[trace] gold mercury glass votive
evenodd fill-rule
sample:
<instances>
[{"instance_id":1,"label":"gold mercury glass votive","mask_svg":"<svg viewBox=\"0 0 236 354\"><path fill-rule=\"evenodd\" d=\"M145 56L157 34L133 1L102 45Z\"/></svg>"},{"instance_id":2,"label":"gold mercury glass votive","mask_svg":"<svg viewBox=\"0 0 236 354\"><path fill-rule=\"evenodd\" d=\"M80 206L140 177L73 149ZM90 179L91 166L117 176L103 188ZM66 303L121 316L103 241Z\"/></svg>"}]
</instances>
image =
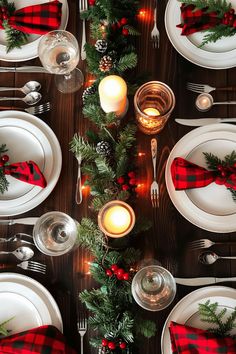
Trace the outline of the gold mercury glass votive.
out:
<instances>
[{"instance_id":1,"label":"gold mercury glass votive","mask_svg":"<svg viewBox=\"0 0 236 354\"><path fill-rule=\"evenodd\" d=\"M135 222L135 214L132 208L127 203L118 200L114 200L105 204L99 212L98 217L98 225L101 231L106 235L113 238L118 238L122 237L126 235L131 231L134 226Z\"/></svg>"},{"instance_id":2,"label":"gold mercury glass votive","mask_svg":"<svg viewBox=\"0 0 236 354\"><path fill-rule=\"evenodd\" d=\"M135 95L134 100L135 113L138 126L141 131L149 135L159 133L164 127L169 117L175 106L175 97L173 92L167 84L157 81L152 81L144 84L137 90Z\"/></svg>"}]
</instances>

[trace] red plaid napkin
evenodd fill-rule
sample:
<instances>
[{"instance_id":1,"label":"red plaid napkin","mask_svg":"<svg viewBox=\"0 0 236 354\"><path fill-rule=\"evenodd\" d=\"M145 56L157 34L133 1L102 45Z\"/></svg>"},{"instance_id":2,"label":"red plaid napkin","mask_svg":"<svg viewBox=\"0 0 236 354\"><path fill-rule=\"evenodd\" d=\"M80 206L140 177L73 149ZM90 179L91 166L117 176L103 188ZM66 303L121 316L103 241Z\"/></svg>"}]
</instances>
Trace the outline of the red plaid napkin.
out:
<instances>
[{"instance_id":1,"label":"red plaid napkin","mask_svg":"<svg viewBox=\"0 0 236 354\"><path fill-rule=\"evenodd\" d=\"M236 341L229 337L222 338L218 337L214 334L203 330L183 325L178 324L171 321L169 329L170 335L173 354L177 354L181 353L188 354L217 354L221 353L228 354L236 354Z\"/></svg>"},{"instance_id":2,"label":"red plaid napkin","mask_svg":"<svg viewBox=\"0 0 236 354\"><path fill-rule=\"evenodd\" d=\"M0 353L3 354L76 354L76 351L68 346L63 335L58 329L53 326L49 325L45 325L40 327L9 336L0 340Z\"/></svg>"},{"instance_id":3,"label":"red plaid napkin","mask_svg":"<svg viewBox=\"0 0 236 354\"><path fill-rule=\"evenodd\" d=\"M181 11L181 24L177 25L178 28L182 28L182 30L181 35L185 35L187 36L193 33L200 31L206 30L210 28L214 27L220 23L221 19L216 16L218 16L217 12L207 12L207 7L203 9L196 9L195 11L195 5L186 5L182 4L180 9Z\"/></svg>"},{"instance_id":4,"label":"red plaid napkin","mask_svg":"<svg viewBox=\"0 0 236 354\"><path fill-rule=\"evenodd\" d=\"M209 171L204 168L184 159L180 157L176 157L173 161L171 165L171 174L173 183L176 190L180 190L205 187L206 186L213 182L220 185L224 185L228 188L236 189L236 167L226 166L218 166L218 171Z\"/></svg>"},{"instance_id":5,"label":"red plaid napkin","mask_svg":"<svg viewBox=\"0 0 236 354\"><path fill-rule=\"evenodd\" d=\"M15 178L27 183L42 187L42 188L46 187L47 184L45 179L37 164L35 162L31 161L27 162L26 161L24 162L20 162L2 166L4 174L6 175L10 175Z\"/></svg>"},{"instance_id":6,"label":"red plaid napkin","mask_svg":"<svg viewBox=\"0 0 236 354\"><path fill-rule=\"evenodd\" d=\"M37 5L28 6L15 11L13 15L9 16L8 20L8 24L13 28L21 31L25 33L34 34L44 34L50 31L58 29L60 25L61 21L61 12L62 4L57 0L52 1ZM3 29L3 27L0 20L0 29Z\"/></svg>"}]
</instances>

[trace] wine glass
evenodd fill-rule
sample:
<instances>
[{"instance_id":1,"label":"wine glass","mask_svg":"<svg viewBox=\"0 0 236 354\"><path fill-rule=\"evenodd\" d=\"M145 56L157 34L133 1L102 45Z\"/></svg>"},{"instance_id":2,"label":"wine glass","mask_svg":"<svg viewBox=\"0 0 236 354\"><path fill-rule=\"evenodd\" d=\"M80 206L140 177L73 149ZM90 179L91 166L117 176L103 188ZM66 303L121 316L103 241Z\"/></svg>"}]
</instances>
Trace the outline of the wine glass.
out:
<instances>
[{"instance_id":1,"label":"wine glass","mask_svg":"<svg viewBox=\"0 0 236 354\"><path fill-rule=\"evenodd\" d=\"M176 284L174 279L172 275L169 271L162 267L158 265L150 265L144 267L137 272L133 279L132 284L132 294L136 302L142 307L147 310L152 311L159 311L165 308L170 305L174 298L176 293Z\"/></svg>"},{"instance_id":2,"label":"wine glass","mask_svg":"<svg viewBox=\"0 0 236 354\"><path fill-rule=\"evenodd\" d=\"M57 30L49 32L42 37L39 43L38 51L39 57L41 61L43 66L51 73L56 74L55 79L56 85L59 91L63 93L71 93L76 91L83 85L84 79L83 73L75 66L78 64L80 52L78 43L76 39L70 32L62 30Z\"/></svg>"},{"instance_id":3,"label":"wine glass","mask_svg":"<svg viewBox=\"0 0 236 354\"><path fill-rule=\"evenodd\" d=\"M54 256L58 256L64 254L68 252L73 248L76 241L77 235L77 226L75 221L68 215L64 213L56 211L52 211L42 215L37 221L33 229L33 239L36 246L41 252L47 255Z\"/></svg>"}]
</instances>

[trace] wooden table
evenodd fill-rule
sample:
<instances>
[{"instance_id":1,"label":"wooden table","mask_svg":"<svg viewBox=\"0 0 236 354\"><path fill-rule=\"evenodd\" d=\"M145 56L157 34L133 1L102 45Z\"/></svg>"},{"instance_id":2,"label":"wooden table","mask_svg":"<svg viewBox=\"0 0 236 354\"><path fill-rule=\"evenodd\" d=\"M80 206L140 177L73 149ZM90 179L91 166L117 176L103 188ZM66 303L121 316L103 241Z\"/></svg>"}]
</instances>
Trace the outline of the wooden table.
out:
<instances>
[{"instance_id":1,"label":"wooden table","mask_svg":"<svg viewBox=\"0 0 236 354\"><path fill-rule=\"evenodd\" d=\"M192 117L217 116L222 117L235 116L236 108L224 106L214 108L207 114L200 114L194 107L195 94L187 91L185 87L187 81L207 83L220 86L233 85L236 79L236 69L224 70L208 70L192 64L179 55L172 46L167 37L164 25L164 14L167 0L158 1L158 26L161 34L160 49L154 51L150 39L150 33L154 23L143 21L139 23L139 28L142 34L137 41L137 48L139 59L136 74L147 72L151 80L159 80L165 82L173 89L176 96L176 107L167 125L158 137L158 178L160 186L160 208L156 210L152 209L149 194L149 189L152 178L152 169L150 153L150 136L137 132L138 149L147 155L138 159L139 174L138 179L144 185L139 191L136 206L136 215L144 215L153 221L153 226L147 233L139 235L134 244L140 247L144 258L154 258L175 275L183 277L206 276L228 276L235 275L236 265L234 261L218 262L210 267L199 265L197 261L198 252L190 253L185 250L186 241L202 238L209 238L213 240L232 240L236 234L214 234L203 230L193 225L181 216L172 203L167 192L165 184L165 166L169 153L176 142L192 129L176 124L173 118L180 117L185 118ZM42 83L43 102L51 101L53 109L40 117L53 129L61 145L63 162L61 175L55 188L46 200L37 207L21 216L39 216L51 210L57 210L67 213L80 222L81 217L89 215L88 204L88 197L84 197L83 203L79 206L75 204L75 189L77 173L77 161L69 150L69 143L75 132L84 133L90 125L89 121L82 116L82 90L74 94L65 95L58 92L55 87L53 75L44 74L16 74L8 73L0 75L0 86L21 86L30 79L38 80ZM62 313L65 334L79 352L80 339L76 329L76 316L77 298L79 291L96 286L88 273L88 263L91 256L81 249L77 249L71 254L59 257L48 257L37 253L35 259L47 264L48 272L46 276L42 276L35 273L29 273L17 269L13 271L29 275L43 284L54 296ZM181 298L194 289L189 287L178 286L176 297L172 305L162 312L150 313L140 309L144 316L155 321L158 329L156 336L148 340L140 339L140 354L155 354L160 353L160 338L164 322L171 309ZM75 0L68 0L70 11L68 30L75 34L81 44L82 23L79 19L79 2ZM13 235L19 231L32 233L32 227L21 225L1 227L1 237ZM236 249L225 246L217 249L218 254L236 254ZM97 353L88 346L89 331L85 338L85 354ZM153 0L143 0L141 5L145 8L154 8ZM216 94L217 99L235 98L235 94ZM41 63L36 59L23 64L37 65ZM86 62L80 62L79 67L85 72ZM130 98L131 105L128 116L133 117L132 99ZM1 249L15 249L12 245L8 247L1 245ZM0 65L12 65L1 61ZM5 261L11 260L9 255ZM226 284L234 287L234 284Z\"/></svg>"}]
</instances>

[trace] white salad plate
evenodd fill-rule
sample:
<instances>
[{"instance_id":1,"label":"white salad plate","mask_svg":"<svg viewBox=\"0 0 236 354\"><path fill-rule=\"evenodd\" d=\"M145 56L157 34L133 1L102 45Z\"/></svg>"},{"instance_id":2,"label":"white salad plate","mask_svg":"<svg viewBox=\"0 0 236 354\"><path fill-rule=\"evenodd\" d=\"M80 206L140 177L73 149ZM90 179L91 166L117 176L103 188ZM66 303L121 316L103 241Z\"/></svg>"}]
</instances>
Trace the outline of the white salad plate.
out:
<instances>
[{"instance_id":1,"label":"white salad plate","mask_svg":"<svg viewBox=\"0 0 236 354\"><path fill-rule=\"evenodd\" d=\"M176 143L171 152L167 161L165 174L167 190L172 201L177 209L187 220L203 229L214 232L223 233L236 231L236 205L229 190L224 186L213 183L205 187L185 190L175 190L171 176L171 164L176 157L182 157L200 166L207 168L206 161L203 152L212 153L222 159L236 149L236 127L228 124L214 124L195 129L186 135Z\"/></svg>"},{"instance_id":2,"label":"white salad plate","mask_svg":"<svg viewBox=\"0 0 236 354\"><path fill-rule=\"evenodd\" d=\"M210 327L213 327L213 325L202 321L198 310L200 302L203 305L208 299L212 303L218 302L220 312L223 308L227 308L227 312L225 316L232 314L236 305L236 290L232 288L221 286L211 286L198 289L194 291L187 295L177 303L170 313L167 319L163 328L161 340L161 348L162 354L172 354L170 337L169 332L169 326L171 321L193 327L201 329L206 330ZM232 330L232 334L236 334L236 329Z\"/></svg>"},{"instance_id":3,"label":"white salad plate","mask_svg":"<svg viewBox=\"0 0 236 354\"><path fill-rule=\"evenodd\" d=\"M8 190L0 195L0 216L10 216L20 214L32 209L37 206L46 199L56 185L60 174L62 161L61 151L59 143L54 133L48 125L38 118L27 113L14 111L0 112L0 143L5 144L8 150L7 153L9 157L9 163L12 163L31 160L37 163L47 182L47 186L44 188L23 182L11 176L6 176L9 183Z\"/></svg>"},{"instance_id":4,"label":"white salad plate","mask_svg":"<svg viewBox=\"0 0 236 354\"><path fill-rule=\"evenodd\" d=\"M44 286L30 277L14 273L0 273L0 300L1 304L0 319L0 323L4 322L11 319L5 326L8 331L12 334L20 332L44 325L53 325L61 331L63 330L62 319L59 309L53 297Z\"/></svg>"},{"instance_id":5,"label":"white salad plate","mask_svg":"<svg viewBox=\"0 0 236 354\"><path fill-rule=\"evenodd\" d=\"M227 69L236 66L236 35L229 37L225 37L213 43L206 44L204 47L199 48L202 42L203 37L207 33L206 31L198 32L188 36L181 35L181 28L177 28L176 26L181 23L181 14L180 9L181 3L177 0L169 0L165 12L165 28L170 41L176 50L185 58L196 65L211 69ZM232 7L236 9L236 0L231 0Z\"/></svg>"},{"instance_id":6,"label":"white salad plate","mask_svg":"<svg viewBox=\"0 0 236 354\"><path fill-rule=\"evenodd\" d=\"M20 48L15 48L7 53L6 48L6 38L4 30L0 30L0 60L11 62L19 62L29 60L38 57L38 46L41 36L39 35L29 35L29 42ZM59 0L62 4L62 14L60 27L58 29L64 30L66 27L68 22L69 12L67 0ZM30 5L42 4L48 1L53 1L51 0L30 0L30 4L28 0L14 0L14 5L15 3L16 10Z\"/></svg>"}]
</instances>

